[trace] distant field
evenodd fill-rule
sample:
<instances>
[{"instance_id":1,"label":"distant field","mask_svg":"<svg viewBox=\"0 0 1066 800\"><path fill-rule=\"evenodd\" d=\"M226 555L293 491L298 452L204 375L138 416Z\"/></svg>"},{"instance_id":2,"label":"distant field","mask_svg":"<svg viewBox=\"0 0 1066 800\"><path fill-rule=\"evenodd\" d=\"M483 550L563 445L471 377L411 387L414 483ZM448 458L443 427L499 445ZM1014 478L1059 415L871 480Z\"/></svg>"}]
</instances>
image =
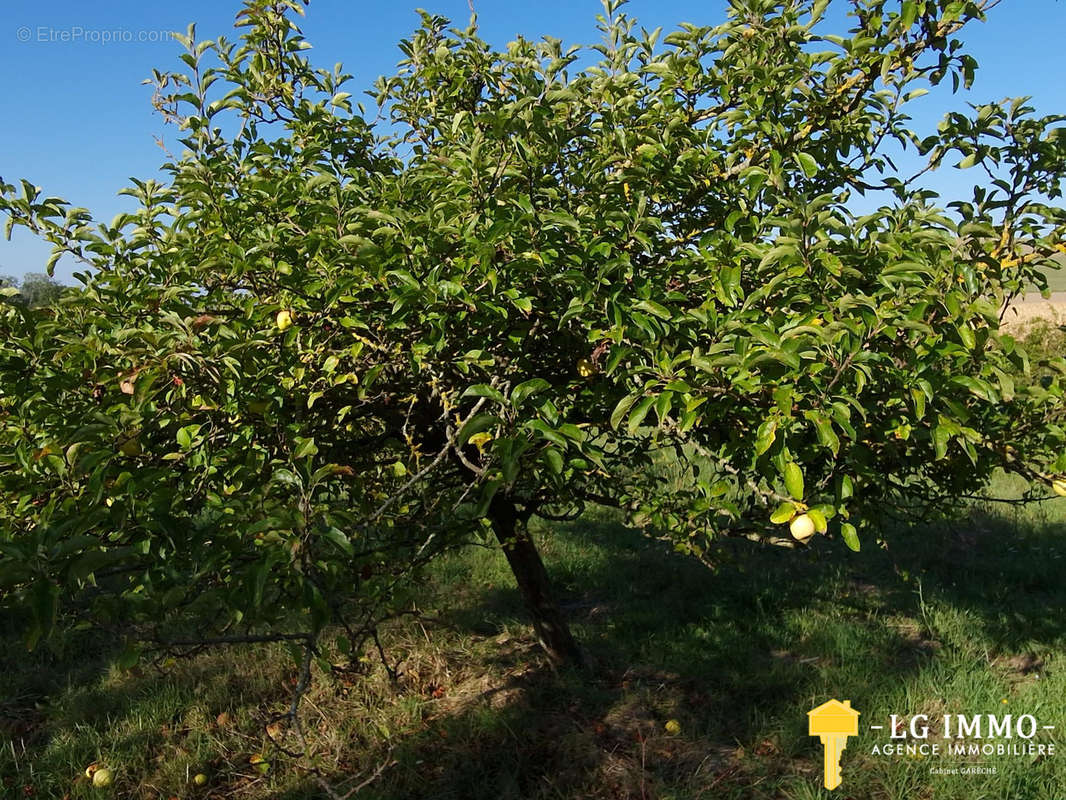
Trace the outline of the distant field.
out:
<instances>
[{"instance_id":1,"label":"distant field","mask_svg":"<svg viewBox=\"0 0 1066 800\"><path fill-rule=\"evenodd\" d=\"M1057 259L1062 266L1059 270L1051 269L1046 272L1050 297L1044 298L1034 289L1015 303L1004 319L1004 323L1008 326L1024 327L1035 320L1045 320L1054 324L1066 324L1066 256L1061 256Z\"/></svg>"},{"instance_id":2,"label":"distant field","mask_svg":"<svg viewBox=\"0 0 1066 800\"><path fill-rule=\"evenodd\" d=\"M1023 328L1037 320L1043 320L1053 324L1066 324L1066 292L1053 292L1049 298L1044 298L1035 293L1027 295L1021 300L1015 302L1004 318L1004 326Z\"/></svg>"},{"instance_id":3,"label":"distant field","mask_svg":"<svg viewBox=\"0 0 1066 800\"><path fill-rule=\"evenodd\" d=\"M1048 270L1046 274L1048 278L1049 287L1052 292L1066 292L1066 256L1059 256L1057 259L1061 265L1059 270Z\"/></svg>"}]
</instances>

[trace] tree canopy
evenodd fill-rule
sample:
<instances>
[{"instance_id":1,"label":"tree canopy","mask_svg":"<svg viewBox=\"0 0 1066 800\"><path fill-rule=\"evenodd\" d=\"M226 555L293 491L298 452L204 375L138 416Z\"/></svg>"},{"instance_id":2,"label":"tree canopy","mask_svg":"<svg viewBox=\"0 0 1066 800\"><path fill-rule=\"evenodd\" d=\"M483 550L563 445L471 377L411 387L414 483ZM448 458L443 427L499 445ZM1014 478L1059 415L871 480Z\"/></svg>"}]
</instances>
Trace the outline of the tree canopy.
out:
<instances>
[{"instance_id":1,"label":"tree canopy","mask_svg":"<svg viewBox=\"0 0 1066 800\"><path fill-rule=\"evenodd\" d=\"M179 36L186 73L155 72L155 107L180 130L183 153L165 166L166 182L135 180L127 191L141 206L105 224L30 184L0 184L0 211L89 266L55 313L0 305L0 592L35 610L30 643L47 632L63 600L98 620L133 619L148 639L209 621L215 632L291 629L293 612L312 636L338 622L361 647L399 582L441 550L492 535L502 541L548 652L558 660L577 657L525 524L532 517L577 518L590 503L620 508L632 524L699 556L725 535L790 542L787 524L800 517L856 550L887 516L937 512L982 489L998 468L1043 484L1066 471L1061 359L1035 366L1001 323L1006 305L1029 285L1043 286L1066 223L1057 201L1066 164L1063 116L1038 117L1023 99L978 105L924 137L910 129L908 111L931 84L970 86L977 66L956 37L996 2L861 0L848 32L825 31L826 0L731 0L725 24L644 31L616 0L605 0L600 43L588 48L518 38L503 50L426 12L395 74L374 84L376 116L353 104L342 71L309 64L293 0L248 0L239 15L240 41ZM896 146L917 150L934 167L973 169L983 180L970 197L939 200L893 164ZM851 200L878 191L886 202L860 216Z\"/></svg>"}]
</instances>

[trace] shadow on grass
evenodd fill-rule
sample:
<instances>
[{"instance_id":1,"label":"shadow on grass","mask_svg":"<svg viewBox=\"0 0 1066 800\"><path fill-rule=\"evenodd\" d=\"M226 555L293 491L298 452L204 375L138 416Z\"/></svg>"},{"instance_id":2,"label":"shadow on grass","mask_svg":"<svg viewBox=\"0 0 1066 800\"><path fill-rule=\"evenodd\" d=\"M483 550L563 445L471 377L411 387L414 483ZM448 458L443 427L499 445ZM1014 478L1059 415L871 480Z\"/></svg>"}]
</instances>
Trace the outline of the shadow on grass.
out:
<instances>
[{"instance_id":1,"label":"shadow on grass","mask_svg":"<svg viewBox=\"0 0 1066 800\"><path fill-rule=\"evenodd\" d=\"M910 530L896 543L895 556L898 566L916 587L921 582L925 600L938 600L971 614L993 647L1006 651L1062 645L1066 640L1066 617L1055 609L1063 610L1066 597L1066 523L1045 520L1035 523L975 511L967 519L946 523L935 529Z\"/></svg>"},{"instance_id":2,"label":"shadow on grass","mask_svg":"<svg viewBox=\"0 0 1066 800\"><path fill-rule=\"evenodd\" d=\"M0 661L0 798L159 798L182 796L194 771L230 773L247 786L258 778L247 758L262 749L264 708L288 703L295 667L278 646L258 646L252 652L220 649L162 667L148 663L125 671L114 666L123 649L122 644L85 629L58 635L30 653L21 645L19 620L5 617L0 623L5 646ZM107 792L93 788L83 771L96 762L114 773L114 784ZM217 743L222 736L244 740L244 750L219 756ZM235 718L223 727L215 719L227 713ZM178 791L161 792L160 785L169 785ZM239 724L233 710L242 708Z\"/></svg>"},{"instance_id":3,"label":"shadow on grass","mask_svg":"<svg viewBox=\"0 0 1066 800\"><path fill-rule=\"evenodd\" d=\"M886 688L922 686L941 667L977 646L1009 672L1026 673L1042 665L1040 653L1064 644L1066 617L1047 610L1064 607L1066 592L1061 576L1066 547L1060 524L1021 525L976 512L952 524L897 532L888 550L871 544L859 555L823 539L800 552L727 543L715 571L610 523L586 523L546 532L543 548L561 600L594 664L589 673L551 673L527 640L521 651L499 648L496 667L507 678L430 714L426 724L390 749L359 759L368 769L376 759L397 762L359 796L381 798L552 798L819 797L820 749L806 732L806 711L830 697L849 698L857 708L884 707ZM523 624L521 602L514 591L491 582L471 587L462 607L446 609L441 615L460 629L483 636ZM884 797L928 796L914 781L874 787ZM310 783L283 796L290 799L321 796ZM670 735L664 728L669 719L680 722L682 735ZM951 619L931 617L938 607L956 613ZM531 655L538 667L524 669Z\"/></svg>"}]
</instances>

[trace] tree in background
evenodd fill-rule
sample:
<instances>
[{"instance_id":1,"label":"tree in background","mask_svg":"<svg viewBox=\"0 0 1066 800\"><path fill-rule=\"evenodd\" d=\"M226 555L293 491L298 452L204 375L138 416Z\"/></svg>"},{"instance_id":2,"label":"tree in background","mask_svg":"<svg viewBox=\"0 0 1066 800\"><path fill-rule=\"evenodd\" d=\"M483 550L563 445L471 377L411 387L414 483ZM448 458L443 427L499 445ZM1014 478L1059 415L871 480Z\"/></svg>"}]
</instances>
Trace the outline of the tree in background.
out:
<instances>
[{"instance_id":1,"label":"tree in background","mask_svg":"<svg viewBox=\"0 0 1066 800\"><path fill-rule=\"evenodd\" d=\"M0 289L13 289L17 291L9 294L13 301L21 303L32 308L36 308L54 303L61 295L66 288L57 282L49 275L40 273L28 273L23 276L21 283L12 276L0 276Z\"/></svg>"},{"instance_id":2,"label":"tree in background","mask_svg":"<svg viewBox=\"0 0 1066 800\"><path fill-rule=\"evenodd\" d=\"M597 63L579 67L580 48L518 38L503 51L429 13L403 49L399 72L375 84L378 117L370 123L342 88L347 75L308 64L292 0L249 0L238 16L241 42L180 37L187 73L155 72L156 107L180 129L184 153L165 167L167 182L134 181L139 210L102 225L29 184L3 186L0 210L92 268L51 318L8 304L0 316L0 592L33 610L30 644L50 630L61 602L99 624L124 622L135 637L175 642L194 628L221 642L254 636L302 641L308 658L327 623L347 627L344 649L364 647L402 582L442 550L491 536L501 542L547 654L557 663L581 660L526 524L531 518L578 519L589 503L619 508L633 524L699 557L726 535L791 543L820 532L856 549L886 518L948 511L1002 468L1045 486L1066 471L1061 360L1045 361L1035 381L1027 355L1000 325L1005 306L1050 264L1066 222L1058 199L1066 160L1061 116L1037 118L1022 100L988 104L951 116L927 139L909 130L907 111L929 84L970 85L976 65L955 38L990 2L862 0L850 32L824 31L827 0L732 0L724 25L648 32L606 0ZM895 143L984 176L986 187L945 206L896 170L887 153ZM875 213L855 215L849 200L878 190L887 200Z\"/></svg>"}]
</instances>

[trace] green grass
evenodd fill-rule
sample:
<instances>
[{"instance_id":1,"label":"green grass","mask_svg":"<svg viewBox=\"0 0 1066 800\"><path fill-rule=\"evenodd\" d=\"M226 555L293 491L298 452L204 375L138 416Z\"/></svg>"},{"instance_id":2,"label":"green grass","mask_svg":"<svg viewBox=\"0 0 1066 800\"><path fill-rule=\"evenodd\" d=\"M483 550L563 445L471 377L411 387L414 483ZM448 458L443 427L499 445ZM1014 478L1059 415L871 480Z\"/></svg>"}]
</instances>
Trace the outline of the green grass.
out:
<instances>
[{"instance_id":1,"label":"green grass","mask_svg":"<svg viewBox=\"0 0 1066 800\"><path fill-rule=\"evenodd\" d=\"M284 710L296 670L284 650L273 648L219 650L171 665L123 671L110 665L118 651L82 632L31 655L9 638L0 660L5 690L0 697L0 789L6 797L51 797L327 798L308 770L313 766L341 794L387 765L357 796L391 800L414 798L794 798L821 798L821 745L806 734L806 711L829 697L848 699L863 713L861 731L843 754L844 786L832 796L862 798L1058 798L1066 781L1063 753L1036 763L1026 758L990 758L997 776L929 775L932 759L871 756L870 748L887 737L864 727L896 713L1034 713L1042 724L1066 725L1066 592L1063 500L995 514L975 507L950 524L897 532L884 549L869 541L858 555L827 539L797 552L728 543L713 571L600 517L538 531L544 554L576 632L593 659L589 673L553 672L538 653L503 558L495 549L475 548L442 561L428 575L415 600L423 616L393 623L384 638L403 672L394 685L378 663L345 680L318 672L304 709L310 754L294 758L271 746L264 729L272 714ZM115 770L116 784L109 792L91 789L80 773L93 761ZM248 762L260 752L271 762L265 775ZM199 771L210 776L206 787L195 788L188 779ZM663 731L670 718L683 726L677 737ZM292 732L281 733L283 746L299 749Z\"/></svg>"}]
</instances>

